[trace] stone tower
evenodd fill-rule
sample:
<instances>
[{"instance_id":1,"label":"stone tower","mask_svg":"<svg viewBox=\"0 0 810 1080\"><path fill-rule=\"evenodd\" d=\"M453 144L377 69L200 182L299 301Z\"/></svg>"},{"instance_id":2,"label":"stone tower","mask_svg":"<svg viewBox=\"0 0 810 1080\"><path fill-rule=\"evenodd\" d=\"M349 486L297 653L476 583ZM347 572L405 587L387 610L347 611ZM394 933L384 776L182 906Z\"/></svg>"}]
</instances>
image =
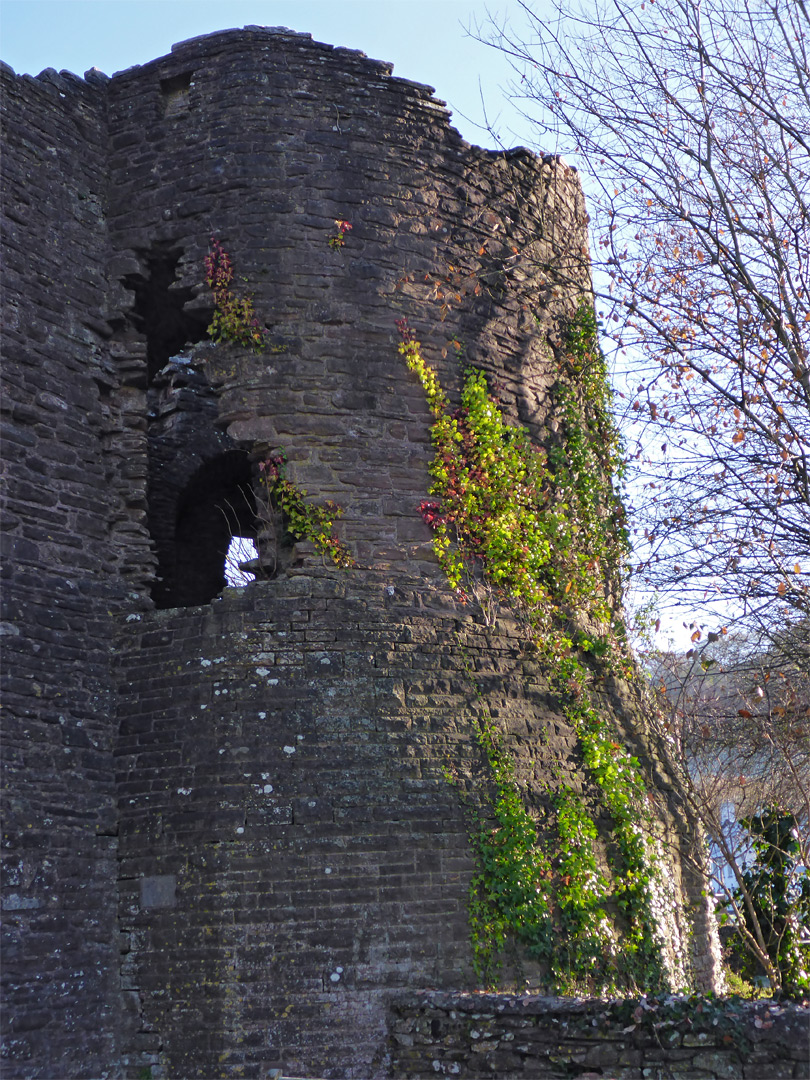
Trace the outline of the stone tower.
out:
<instances>
[{"instance_id":1,"label":"stone tower","mask_svg":"<svg viewBox=\"0 0 810 1080\"><path fill-rule=\"evenodd\" d=\"M182 43L168 56L109 78L96 72L17 77L6 67L4 444L5 844L6 1076L70 1076L265 1076L269 1068L325 1077L386 1076L386 1000L399 988L476 986L467 909L474 858L469 801L489 780L470 722L484 704L510 750L525 803L537 815L560 768L587 785L573 732L520 625L504 617L492 626L448 589L418 507L430 487L431 433L424 393L398 354L395 319L407 318L452 397L461 385L457 351L490 377L506 415L544 446L555 439L553 389L564 327L588 289L586 219L577 175L563 163L521 150L494 154L463 142L429 88L392 76L390 66L288 31L251 27ZM336 533L355 565L335 568L310 543L270 543L257 465L283 449L288 476L313 506L331 499L344 509ZM683 831L673 777L648 738L631 689L605 678L603 704L648 777L662 834L676 841ZM251 299L264 336L260 351L207 339L214 306L204 267L213 236L233 258L235 291ZM699 883L674 847L665 854L672 887L667 949L692 936L696 978L714 979ZM225 589L224 560L231 535L258 540L263 566L253 584ZM521 956L501 968L501 985L514 985ZM542 971L524 958L521 976L542 985Z\"/></svg>"}]
</instances>

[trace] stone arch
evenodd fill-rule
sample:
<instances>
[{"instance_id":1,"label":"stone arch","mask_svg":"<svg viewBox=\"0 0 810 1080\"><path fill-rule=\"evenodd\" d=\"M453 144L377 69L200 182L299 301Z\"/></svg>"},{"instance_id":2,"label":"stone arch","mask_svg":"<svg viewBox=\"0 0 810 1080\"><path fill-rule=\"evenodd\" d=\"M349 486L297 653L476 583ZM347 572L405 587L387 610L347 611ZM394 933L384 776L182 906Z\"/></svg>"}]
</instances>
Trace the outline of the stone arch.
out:
<instances>
[{"instance_id":1,"label":"stone arch","mask_svg":"<svg viewBox=\"0 0 810 1080\"><path fill-rule=\"evenodd\" d=\"M174 507L171 530L165 530L158 543L159 575L152 595L157 607L181 607L205 604L219 594L226 585L225 561L232 537L256 538L256 511L251 479L250 457L242 450L229 448L200 463L184 486L172 492Z\"/></svg>"}]
</instances>

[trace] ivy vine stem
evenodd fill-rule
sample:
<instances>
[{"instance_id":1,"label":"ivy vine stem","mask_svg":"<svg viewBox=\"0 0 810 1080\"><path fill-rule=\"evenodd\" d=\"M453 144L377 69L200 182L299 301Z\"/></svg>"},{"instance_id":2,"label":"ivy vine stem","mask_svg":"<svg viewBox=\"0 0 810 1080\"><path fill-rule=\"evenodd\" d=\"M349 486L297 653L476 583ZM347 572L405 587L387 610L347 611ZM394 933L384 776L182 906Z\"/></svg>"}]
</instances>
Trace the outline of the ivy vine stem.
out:
<instances>
[{"instance_id":1,"label":"ivy vine stem","mask_svg":"<svg viewBox=\"0 0 810 1080\"><path fill-rule=\"evenodd\" d=\"M468 670L479 703L474 735L490 769L491 788L476 816L471 835L477 866L470 888L470 919L474 964L483 981L490 981L510 938L522 944L528 956L543 963L553 990L611 992L624 981L645 992L671 983L663 958L661 934L656 931L655 892L659 885L646 791L639 763L616 738L612 725L594 708L592 690L596 663L626 676L634 670L613 607L628 549L623 510L611 482L621 463L621 444L610 414L610 394L592 310L583 304L572 320L554 391L554 407L561 420L561 439L546 450L533 444L526 428L507 423L482 371L468 366L456 409L405 319L397 322L400 355L422 385L432 418L431 488L418 509L433 533L433 546L450 586L464 603L486 596L485 615L506 604L526 626L550 674L550 685L578 738L588 797L557 775L547 786L548 818L541 833L516 781L513 758ZM600 868L597 846L599 835L590 804L595 801L608 813L615 852L609 880ZM590 630L571 631L573 616Z\"/></svg>"},{"instance_id":2,"label":"ivy vine stem","mask_svg":"<svg viewBox=\"0 0 810 1080\"><path fill-rule=\"evenodd\" d=\"M213 234L210 239L210 250L204 261L206 280L214 298L214 310L208 333L214 342L235 344L258 352L263 348L267 332L258 321L251 297L239 297L231 290L234 273L231 257Z\"/></svg>"},{"instance_id":3,"label":"ivy vine stem","mask_svg":"<svg viewBox=\"0 0 810 1080\"><path fill-rule=\"evenodd\" d=\"M283 514L287 530L297 539L308 539L321 554L340 568L347 569L355 564L349 551L338 539L334 530L335 522L343 513L342 508L329 499L322 506L306 502L307 491L294 483L287 477L285 471L286 459L283 451L279 451L258 464L267 499L275 502Z\"/></svg>"}]
</instances>

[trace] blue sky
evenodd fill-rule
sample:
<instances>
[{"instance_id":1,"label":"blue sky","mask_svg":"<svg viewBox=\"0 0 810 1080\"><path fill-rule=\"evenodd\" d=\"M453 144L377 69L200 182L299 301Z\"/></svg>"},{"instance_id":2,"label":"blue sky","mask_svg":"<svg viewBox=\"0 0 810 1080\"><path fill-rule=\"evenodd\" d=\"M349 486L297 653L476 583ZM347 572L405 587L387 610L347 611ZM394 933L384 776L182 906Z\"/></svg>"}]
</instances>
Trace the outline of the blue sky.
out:
<instances>
[{"instance_id":1,"label":"blue sky","mask_svg":"<svg viewBox=\"0 0 810 1080\"><path fill-rule=\"evenodd\" d=\"M109 74L163 55L179 40L219 30L253 24L288 27L311 34L316 40L362 50L373 58L394 62L396 75L432 85L453 110L453 123L469 141L488 146L495 145L486 131L474 125L484 123L483 97L488 117L507 146L536 143L530 124L505 102L505 90L514 73L502 54L472 39L466 30L476 22L486 24L488 11L495 17L509 16L520 26L521 12L516 0L0 0L0 57L19 73L37 74L47 67L66 69L80 75L94 66ZM535 9L541 11L545 0L536 0Z\"/></svg>"}]
</instances>

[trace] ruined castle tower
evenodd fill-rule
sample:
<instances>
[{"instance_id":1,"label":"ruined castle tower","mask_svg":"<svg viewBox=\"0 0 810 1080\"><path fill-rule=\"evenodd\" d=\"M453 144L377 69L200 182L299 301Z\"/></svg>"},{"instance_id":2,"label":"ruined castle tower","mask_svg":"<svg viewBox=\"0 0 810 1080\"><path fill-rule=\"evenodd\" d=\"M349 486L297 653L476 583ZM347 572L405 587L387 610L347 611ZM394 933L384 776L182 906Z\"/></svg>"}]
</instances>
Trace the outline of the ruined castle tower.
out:
<instances>
[{"instance_id":1,"label":"ruined castle tower","mask_svg":"<svg viewBox=\"0 0 810 1080\"><path fill-rule=\"evenodd\" d=\"M467 792L488 781L470 722L483 701L510 749L527 806L540 808L561 768L587 786L574 735L520 626L505 618L491 625L447 588L418 506L430 489L430 416L423 391L398 354L395 320L407 317L452 397L461 383L458 352L489 375L508 416L543 446L554 440L552 391L564 327L588 290L585 214L577 175L559 160L481 150L462 141L428 87L392 77L390 66L288 31L252 27L182 43L170 55L114 76L2 72L5 105L4 588L4 865L6 1076L263 1076L277 1064L293 1075L386 1076L386 1000L400 988L477 986L466 906L475 863ZM289 477L313 505L332 500L344 509L335 529L355 565L336 568L309 543L285 544L261 517L259 462L283 449ZM213 304L204 266L213 235L233 259L235 291L251 298L264 334L261 350L208 340ZM673 779L648 739L629 690L606 678L603 703L657 793L661 833L675 840L682 831ZM672 956L691 938L695 977L710 985L714 975L697 881L668 847L671 910L665 933ZM224 562L232 535L259 541L256 582L225 588ZM516 965L505 964L501 985L514 985Z\"/></svg>"}]
</instances>

